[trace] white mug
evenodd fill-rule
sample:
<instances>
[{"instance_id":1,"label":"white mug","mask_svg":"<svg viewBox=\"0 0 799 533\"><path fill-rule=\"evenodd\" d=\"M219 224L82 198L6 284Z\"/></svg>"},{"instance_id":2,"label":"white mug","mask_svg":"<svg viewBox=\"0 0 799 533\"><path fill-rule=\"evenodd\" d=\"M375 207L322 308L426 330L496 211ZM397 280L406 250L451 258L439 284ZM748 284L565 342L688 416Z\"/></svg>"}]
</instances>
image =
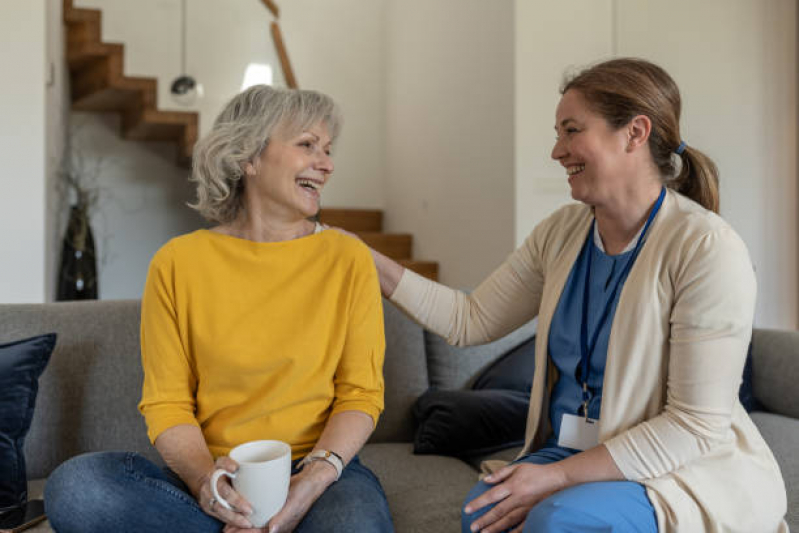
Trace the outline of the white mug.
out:
<instances>
[{"instance_id":1,"label":"white mug","mask_svg":"<svg viewBox=\"0 0 799 533\"><path fill-rule=\"evenodd\" d=\"M263 527L284 506L288 493L291 470L291 448L286 442L272 440L260 440L242 444L231 450L229 456L239 464L239 468L234 474L222 469L216 470L211 478L211 486L214 497L223 507L232 510L231 505L218 493L217 482L222 475L231 478L233 488L251 504L254 513L247 517L254 527Z\"/></svg>"}]
</instances>

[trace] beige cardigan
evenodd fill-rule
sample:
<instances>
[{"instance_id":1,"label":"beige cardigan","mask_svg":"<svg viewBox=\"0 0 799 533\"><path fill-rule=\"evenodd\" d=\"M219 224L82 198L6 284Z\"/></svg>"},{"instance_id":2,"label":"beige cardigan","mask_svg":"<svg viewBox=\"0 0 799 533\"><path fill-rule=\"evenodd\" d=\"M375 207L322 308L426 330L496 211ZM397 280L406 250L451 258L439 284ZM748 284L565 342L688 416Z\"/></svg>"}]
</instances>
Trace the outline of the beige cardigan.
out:
<instances>
[{"instance_id":1,"label":"beige cardigan","mask_svg":"<svg viewBox=\"0 0 799 533\"><path fill-rule=\"evenodd\" d=\"M787 508L785 487L776 461L737 397L751 333L756 287L751 263L744 243L725 221L686 198L670 190L621 292L610 335L600 416L600 438L627 479L643 483L656 512L659 532L739 531L743 533L788 531L783 519ZM536 367L531 394L525 452L539 448L551 432L548 399L557 376L554 365L549 365L547 344L550 323L568 275L586 239L593 216L590 207L578 203L560 209L539 225L518 249L470 295L434 283L406 270L391 299L426 327L457 345L479 344L498 338L537 316Z\"/></svg>"}]
</instances>

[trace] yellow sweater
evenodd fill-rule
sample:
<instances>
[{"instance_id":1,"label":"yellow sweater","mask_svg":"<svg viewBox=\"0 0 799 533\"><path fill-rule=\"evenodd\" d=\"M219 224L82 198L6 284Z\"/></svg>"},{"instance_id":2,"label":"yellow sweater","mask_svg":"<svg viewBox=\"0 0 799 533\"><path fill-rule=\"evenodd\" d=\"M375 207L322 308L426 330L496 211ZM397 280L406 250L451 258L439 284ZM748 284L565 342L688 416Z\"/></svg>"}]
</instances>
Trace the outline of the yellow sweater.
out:
<instances>
[{"instance_id":1,"label":"yellow sweater","mask_svg":"<svg viewBox=\"0 0 799 533\"><path fill-rule=\"evenodd\" d=\"M350 410L365 412L376 422L384 406L382 368L385 344L378 278L368 249L359 241L330 230L299 239L274 243L259 243L202 230L173 239L157 252L151 263L142 301L141 339L144 380L140 410L145 417L152 443L167 428L182 424L199 425L213 456L225 455L237 444L256 439L279 439L291 444L294 458L310 452L332 414Z\"/></svg>"}]
</instances>

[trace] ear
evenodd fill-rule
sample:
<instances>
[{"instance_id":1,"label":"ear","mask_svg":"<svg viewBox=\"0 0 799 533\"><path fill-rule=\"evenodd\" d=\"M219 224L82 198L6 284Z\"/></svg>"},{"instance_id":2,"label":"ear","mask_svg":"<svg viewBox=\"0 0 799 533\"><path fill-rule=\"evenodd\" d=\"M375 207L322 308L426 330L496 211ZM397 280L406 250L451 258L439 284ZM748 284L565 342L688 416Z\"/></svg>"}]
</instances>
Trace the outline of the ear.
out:
<instances>
[{"instance_id":1,"label":"ear","mask_svg":"<svg viewBox=\"0 0 799 533\"><path fill-rule=\"evenodd\" d=\"M627 151L631 152L643 146L646 146L650 135L652 126L651 121L646 115L637 115L628 123L627 128L628 140Z\"/></svg>"},{"instance_id":2,"label":"ear","mask_svg":"<svg viewBox=\"0 0 799 533\"><path fill-rule=\"evenodd\" d=\"M250 162L246 162L242 164L242 169L244 173L245 176L249 176L250 177L255 176L256 173L254 165Z\"/></svg>"}]
</instances>

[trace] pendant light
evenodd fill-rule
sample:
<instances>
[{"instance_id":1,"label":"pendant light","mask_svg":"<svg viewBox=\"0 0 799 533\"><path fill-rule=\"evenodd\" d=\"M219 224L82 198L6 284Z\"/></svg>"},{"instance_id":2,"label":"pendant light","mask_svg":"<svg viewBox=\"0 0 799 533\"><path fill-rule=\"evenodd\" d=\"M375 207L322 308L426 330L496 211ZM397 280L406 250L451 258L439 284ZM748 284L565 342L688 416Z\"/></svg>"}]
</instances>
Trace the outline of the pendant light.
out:
<instances>
[{"instance_id":1,"label":"pendant light","mask_svg":"<svg viewBox=\"0 0 799 533\"><path fill-rule=\"evenodd\" d=\"M187 74L186 64L187 32L186 0L181 0L181 75L172 82L171 89L171 93L174 101L183 106L190 106L194 104L198 97L202 95L202 88L193 77Z\"/></svg>"}]
</instances>

